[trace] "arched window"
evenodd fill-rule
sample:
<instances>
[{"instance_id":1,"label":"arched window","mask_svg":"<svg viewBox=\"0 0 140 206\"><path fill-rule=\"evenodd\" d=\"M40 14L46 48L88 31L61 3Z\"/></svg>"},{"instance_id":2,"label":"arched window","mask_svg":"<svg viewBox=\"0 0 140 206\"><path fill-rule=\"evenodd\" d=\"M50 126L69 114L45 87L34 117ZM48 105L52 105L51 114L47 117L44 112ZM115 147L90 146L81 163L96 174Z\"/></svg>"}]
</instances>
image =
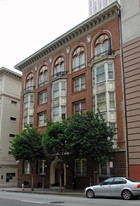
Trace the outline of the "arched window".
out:
<instances>
[{"instance_id":1,"label":"arched window","mask_svg":"<svg viewBox=\"0 0 140 206\"><path fill-rule=\"evenodd\" d=\"M96 41L95 44L95 55L98 56L111 54L110 53L111 48L110 41L109 37L105 34L104 34L100 36L99 36Z\"/></svg>"},{"instance_id":2,"label":"arched window","mask_svg":"<svg viewBox=\"0 0 140 206\"><path fill-rule=\"evenodd\" d=\"M74 51L73 56L73 60L72 71L76 71L85 67L85 57L84 48L83 47L79 47Z\"/></svg>"},{"instance_id":3,"label":"arched window","mask_svg":"<svg viewBox=\"0 0 140 206\"><path fill-rule=\"evenodd\" d=\"M33 90L34 89L33 82L33 73L31 73L27 76L26 81L26 91L28 89Z\"/></svg>"},{"instance_id":4,"label":"arched window","mask_svg":"<svg viewBox=\"0 0 140 206\"><path fill-rule=\"evenodd\" d=\"M40 69L39 74L39 87L43 86L43 85L47 84L47 66L44 66Z\"/></svg>"},{"instance_id":5,"label":"arched window","mask_svg":"<svg viewBox=\"0 0 140 206\"><path fill-rule=\"evenodd\" d=\"M55 63L54 72L55 76L59 75L61 71L63 74L64 70L64 58L63 57L59 57L56 61Z\"/></svg>"}]
</instances>

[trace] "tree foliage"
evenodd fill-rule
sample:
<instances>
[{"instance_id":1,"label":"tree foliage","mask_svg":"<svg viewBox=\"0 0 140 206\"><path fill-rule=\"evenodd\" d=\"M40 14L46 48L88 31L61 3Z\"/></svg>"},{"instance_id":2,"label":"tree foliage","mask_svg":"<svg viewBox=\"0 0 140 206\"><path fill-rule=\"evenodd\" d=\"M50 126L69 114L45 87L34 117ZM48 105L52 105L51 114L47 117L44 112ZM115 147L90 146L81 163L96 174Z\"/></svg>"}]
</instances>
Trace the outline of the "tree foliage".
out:
<instances>
[{"instance_id":1,"label":"tree foliage","mask_svg":"<svg viewBox=\"0 0 140 206\"><path fill-rule=\"evenodd\" d=\"M12 153L16 160L23 160L23 161L27 160L29 161L31 166L32 182L32 191L33 189L33 164L35 160L39 159L43 159L44 157L44 150L42 144L42 135L39 133L37 128L33 127L26 126L28 127L22 131L21 134L17 134L11 143L11 144L10 148Z\"/></svg>"},{"instance_id":2,"label":"tree foliage","mask_svg":"<svg viewBox=\"0 0 140 206\"><path fill-rule=\"evenodd\" d=\"M107 125L99 111L96 115L93 111L87 111L86 114L80 114L76 113L71 117L73 118L69 118L69 124L67 130L67 137L68 148L69 154L75 157L87 157L91 158L96 161L101 161L109 159L113 150L113 138L116 133L116 129L114 127L110 126Z\"/></svg>"}]
</instances>

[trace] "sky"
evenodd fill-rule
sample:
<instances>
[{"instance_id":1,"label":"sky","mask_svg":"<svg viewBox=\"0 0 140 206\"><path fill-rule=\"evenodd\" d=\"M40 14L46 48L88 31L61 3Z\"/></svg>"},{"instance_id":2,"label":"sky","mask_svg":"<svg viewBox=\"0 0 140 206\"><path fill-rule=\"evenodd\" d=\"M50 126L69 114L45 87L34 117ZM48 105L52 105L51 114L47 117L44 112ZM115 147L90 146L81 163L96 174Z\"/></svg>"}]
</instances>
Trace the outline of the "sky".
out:
<instances>
[{"instance_id":1,"label":"sky","mask_svg":"<svg viewBox=\"0 0 140 206\"><path fill-rule=\"evenodd\" d=\"M9 69L14 70L14 66L29 56L49 43L83 21L89 17L88 12L88 0L0 0L0 68L3 66Z\"/></svg>"}]
</instances>

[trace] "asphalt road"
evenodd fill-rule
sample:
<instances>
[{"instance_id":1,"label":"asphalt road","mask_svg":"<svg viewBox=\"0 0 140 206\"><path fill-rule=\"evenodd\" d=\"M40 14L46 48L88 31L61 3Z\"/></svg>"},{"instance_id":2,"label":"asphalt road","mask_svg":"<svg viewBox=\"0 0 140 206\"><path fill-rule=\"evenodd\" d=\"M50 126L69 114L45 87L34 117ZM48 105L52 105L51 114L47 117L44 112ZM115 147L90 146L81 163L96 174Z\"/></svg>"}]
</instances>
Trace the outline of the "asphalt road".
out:
<instances>
[{"instance_id":1,"label":"asphalt road","mask_svg":"<svg viewBox=\"0 0 140 206\"><path fill-rule=\"evenodd\" d=\"M126 201L122 199L100 198L89 199L85 197L79 197L71 196L59 195L39 194L20 193L12 192L4 192L0 191L0 206L38 206L42 205L43 206L76 206L136 206L140 205L140 199Z\"/></svg>"}]
</instances>

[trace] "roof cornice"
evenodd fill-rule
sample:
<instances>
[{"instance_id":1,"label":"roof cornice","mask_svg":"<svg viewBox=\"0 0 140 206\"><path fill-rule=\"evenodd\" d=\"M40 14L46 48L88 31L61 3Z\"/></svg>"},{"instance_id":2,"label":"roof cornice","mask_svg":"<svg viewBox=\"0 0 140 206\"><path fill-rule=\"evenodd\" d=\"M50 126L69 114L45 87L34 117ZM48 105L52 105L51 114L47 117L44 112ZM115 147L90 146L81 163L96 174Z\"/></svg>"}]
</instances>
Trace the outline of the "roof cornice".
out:
<instances>
[{"instance_id":1,"label":"roof cornice","mask_svg":"<svg viewBox=\"0 0 140 206\"><path fill-rule=\"evenodd\" d=\"M40 59L48 55L52 52L70 41L74 38L75 38L84 33L90 30L95 27L101 23L105 22L105 21L114 16L118 15L120 10L120 6L116 0L115 2L114 2L99 12L92 16L87 19L70 30L57 38L56 39L40 49L13 67L16 67L14 68L21 71L26 68L35 63Z\"/></svg>"},{"instance_id":2,"label":"roof cornice","mask_svg":"<svg viewBox=\"0 0 140 206\"><path fill-rule=\"evenodd\" d=\"M0 70L0 75L4 75L2 74L7 75L9 75L16 78L21 80L22 78L22 74L20 74L14 71L4 67L1 67Z\"/></svg>"}]
</instances>

